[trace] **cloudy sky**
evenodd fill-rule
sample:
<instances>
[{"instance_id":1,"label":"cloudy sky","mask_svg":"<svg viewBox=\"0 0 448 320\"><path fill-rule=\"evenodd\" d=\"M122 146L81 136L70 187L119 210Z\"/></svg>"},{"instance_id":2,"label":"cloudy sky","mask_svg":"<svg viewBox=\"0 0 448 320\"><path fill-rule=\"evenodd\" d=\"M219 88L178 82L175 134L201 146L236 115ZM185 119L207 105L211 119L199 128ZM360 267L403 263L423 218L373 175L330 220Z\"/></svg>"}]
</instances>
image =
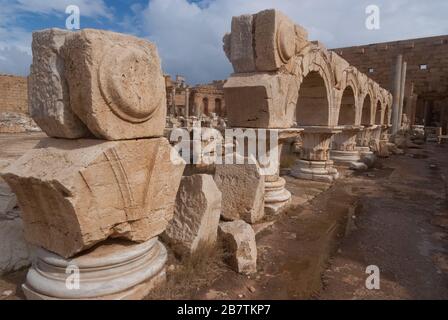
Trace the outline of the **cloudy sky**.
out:
<instances>
[{"instance_id":1,"label":"cloudy sky","mask_svg":"<svg viewBox=\"0 0 448 320\"><path fill-rule=\"evenodd\" d=\"M133 0L129 1L117 0L0 0L0 73L27 75L31 58L31 31L52 27L65 28L65 10L68 5L76 5L80 8L81 18L81 28L97 28L132 34L149 39L157 44L163 63L164 71L172 75L179 74L185 75L190 84L203 83L216 79L225 79L232 70L222 50L222 35L230 30L231 16L247 13L253 13L270 8L278 8L295 21L308 29L311 40L318 39L330 48L436 35L448 34L448 0L440 0L296 0ZM367 5L377 5L380 9L380 30L368 30L365 26Z\"/></svg>"}]
</instances>

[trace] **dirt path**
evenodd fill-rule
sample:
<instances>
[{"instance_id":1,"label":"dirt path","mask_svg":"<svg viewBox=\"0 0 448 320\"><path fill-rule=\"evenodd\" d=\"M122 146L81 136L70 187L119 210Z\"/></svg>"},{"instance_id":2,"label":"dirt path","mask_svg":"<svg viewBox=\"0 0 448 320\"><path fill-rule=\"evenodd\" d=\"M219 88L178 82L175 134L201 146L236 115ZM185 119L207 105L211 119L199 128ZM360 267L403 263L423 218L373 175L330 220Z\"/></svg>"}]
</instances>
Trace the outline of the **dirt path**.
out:
<instances>
[{"instance_id":1,"label":"dirt path","mask_svg":"<svg viewBox=\"0 0 448 320\"><path fill-rule=\"evenodd\" d=\"M245 277L229 272L188 298L205 299L221 298L242 299L448 299L448 285L447 237L448 217L443 177L448 171L448 149L429 144L424 150L409 150L406 156L394 156L389 159L380 160L377 168L339 181L330 189L322 193L305 206L295 206L277 218L277 222L268 230L259 235L257 242L259 260L258 273L251 277ZM380 268L380 290L371 291L365 288L366 268L371 264ZM297 196L304 193L306 185L288 178L288 188Z\"/></svg>"},{"instance_id":2,"label":"dirt path","mask_svg":"<svg viewBox=\"0 0 448 320\"><path fill-rule=\"evenodd\" d=\"M324 275L325 289L320 295L320 299L448 299L448 239L447 235L448 215L442 175L448 171L448 149L429 144L424 150L409 150L415 157L405 156L395 157L382 161L384 168L378 172L378 177L374 177L370 180L354 178L352 182L357 190L363 205L361 213L356 220L354 231L344 239L337 254L331 261L331 266ZM380 290L369 290L365 289L366 269L370 265L377 265L380 270ZM391 174L385 177L380 175L389 170Z\"/></svg>"}]
</instances>

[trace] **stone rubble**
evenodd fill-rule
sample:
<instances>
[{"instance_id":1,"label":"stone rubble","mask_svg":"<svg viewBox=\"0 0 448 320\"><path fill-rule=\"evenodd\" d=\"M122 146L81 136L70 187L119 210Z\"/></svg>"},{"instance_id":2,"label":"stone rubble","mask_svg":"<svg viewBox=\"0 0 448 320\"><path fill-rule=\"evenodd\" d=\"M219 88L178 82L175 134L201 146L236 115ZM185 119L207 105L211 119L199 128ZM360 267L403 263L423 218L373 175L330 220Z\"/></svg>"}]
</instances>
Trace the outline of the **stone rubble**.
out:
<instances>
[{"instance_id":1,"label":"stone rubble","mask_svg":"<svg viewBox=\"0 0 448 320\"><path fill-rule=\"evenodd\" d=\"M228 261L229 265L238 273L249 275L257 272L257 249L254 231L251 226L242 220L237 220L229 222L221 222L219 225L219 236L229 256Z\"/></svg>"},{"instance_id":2,"label":"stone rubble","mask_svg":"<svg viewBox=\"0 0 448 320\"><path fill-rule=\"evenodd\" d=\"M178 254L182 256L187 256L194 253L199 248L212 247L216 244L218 228L221 212L222 196L211 175L199 174L182 178L176 199L175 209L173 218L167 227L163 235L163 240L169 243L171 248Z\"/></svg>"}]
</instances>

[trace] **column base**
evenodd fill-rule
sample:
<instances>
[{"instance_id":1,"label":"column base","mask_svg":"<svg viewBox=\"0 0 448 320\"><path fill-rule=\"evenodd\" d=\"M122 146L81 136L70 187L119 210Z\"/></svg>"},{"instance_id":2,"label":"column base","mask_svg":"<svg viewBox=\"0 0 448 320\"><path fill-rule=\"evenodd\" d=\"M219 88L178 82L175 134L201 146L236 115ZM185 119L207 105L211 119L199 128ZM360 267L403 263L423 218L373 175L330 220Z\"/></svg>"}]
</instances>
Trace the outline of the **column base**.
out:
<instances>
[{"instance_id":1,"label":"column base","mask_svg":"<svg viewBox=\"0 0 448 320\"><path fill-rule=\"evenodd\" d=\"M354 162L359 162L361 159L360 152L356 150L354 151L349 151L331 150L330 153L330 158L337 164L346 165L350 166L349 165Z\"/></svg>"},{"instance_id":2,"label":"column base","mask_svg":"<svg viewBox=\"0 0 448 320\"><path fill-rule=\"evenodd\" d=\"M307 180L326 182L330 183L339 178L339 174L333 166L333 161L314 161L298 160L292 170L291 175L296 178Z\"/></svg>"},{"instance_id":3,"label":"column base","mask_svg":"<svg viewBox=\"0 0 448 320\"><path fill-rule=\"evenodd\" d=\"M137 244L121 241L111 241L96 248L83 255L67 260L43 249L38 249L36 260L28 272L26 282L22 287L27 300L141 300L153 289L166 280L165 265L167 258L167 250L155 237L145 243ZM79 279L79 286L75 285Z\"/></svg>"},{"instance_id":4,"label":"column base","mask_svg":"<svg viewBox=\"0 0 448 320\"><path fill-rule=\"evenodd\" d=\"M279 179L274 181L265 181L265 194L264 198L265 206L265 214L277 214L286 206L290 203L291 199L291 194L285 187L286 183L285 178L279 177Z\"/></svg>"}]
</instances>

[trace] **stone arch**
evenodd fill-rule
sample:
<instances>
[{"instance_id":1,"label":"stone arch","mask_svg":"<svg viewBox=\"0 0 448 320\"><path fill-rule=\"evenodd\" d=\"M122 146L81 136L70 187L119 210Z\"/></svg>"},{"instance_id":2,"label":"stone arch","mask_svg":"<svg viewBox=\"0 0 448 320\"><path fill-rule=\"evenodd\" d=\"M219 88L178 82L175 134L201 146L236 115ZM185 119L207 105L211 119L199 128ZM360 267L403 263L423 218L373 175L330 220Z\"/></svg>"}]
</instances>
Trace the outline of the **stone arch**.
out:
<instances>
[{"instance_id":1,"label":"stone arch","mask_svg":"<svg viewBox=\"0 0 448 320\"><path fill-rule=\"evenodd\" d=\"M219 98L215 98L215 113L220 116L222 116L222 100Z\"/></svg>"},{"instance_id":2,"label":"stone arch","mask_svg":"<svg viewBox=\"0 0 448 320\"><path fill-rule=\"evenodd\" d=\"M204 115L209 115L209 101L208 97L203 97L202 102L203 109L202 110Z\"/></svg>"},{"instance_id":3,"label":"stone arch","mask_svg":"<svg viewBox=\"0 0 448 320\"><path fill-rule=\"evenodd\" d=\"M385 111L384 110L384 115L382 124L385 125L389 125L390 119L390 108L389 104L386 104Z\"/></svg>"},{"instance_id":4,"label":"stone arch","mask_svg":"<svg viewBox=\"0 0 448 320\"><path fill-rule=\"evenodd\" d=\"M340 101L339 108L338 125L355 125L356 119L356 89L354 89L352 85L347 85L345 89L342 94Z\"/></svg>"},{"instance_id":5,"label":"stone arch","mask_svg":"<svg viewBox=\"0 0 448 320\"><path fill-rule=\"evenodd\" d=\"M296 109L296 119L298 126L328 126L330 121L329 117L330 113L330 99L327 86L324 79L318 71L311 71L304 77L300 86Z\"/></svg>"},{"instance_id":6,"label":"stone arch","mask_svg":"<svg viewBox=\"0 0 448 320\"><path fill-rule=\"evenodd\" d=\"M374 124L376 125L380 125L382 124L383 116L383 110L381 100L378 99L375 105L375 120Z\"/></svg>"},{"instance_id":7,"label":"stone arch","mask_svg":"<svg viewBox=\"0 0 448 320\"><path fill-rule=\"evenodd\" d=\"M372 116L371 114L372 106L372 100L371 93L367 93L362 100L363 101L361 109L361 125L367 126L372 124L371 120Z\"/></svg>"},{"instance_id":8,"label":"stone arch","mask_svg":"<svg viewBox=\"0 0 448 320\"><path fill-rule=\"evenodd\" d=\"M335 82L334 76L326 51L318 46L312 48L302 55L296 57L299 67L297 76L299 91L298 97L295 106L295 117L296 121L299 126L313 125L318 126L326 126L335 125L337 121L337 112L334 112L334 94L333 89ZM311 105L307 105L307 102L311 102ZM335 113L336 117L332 117Z\"/></svg>"}]
</instances>

